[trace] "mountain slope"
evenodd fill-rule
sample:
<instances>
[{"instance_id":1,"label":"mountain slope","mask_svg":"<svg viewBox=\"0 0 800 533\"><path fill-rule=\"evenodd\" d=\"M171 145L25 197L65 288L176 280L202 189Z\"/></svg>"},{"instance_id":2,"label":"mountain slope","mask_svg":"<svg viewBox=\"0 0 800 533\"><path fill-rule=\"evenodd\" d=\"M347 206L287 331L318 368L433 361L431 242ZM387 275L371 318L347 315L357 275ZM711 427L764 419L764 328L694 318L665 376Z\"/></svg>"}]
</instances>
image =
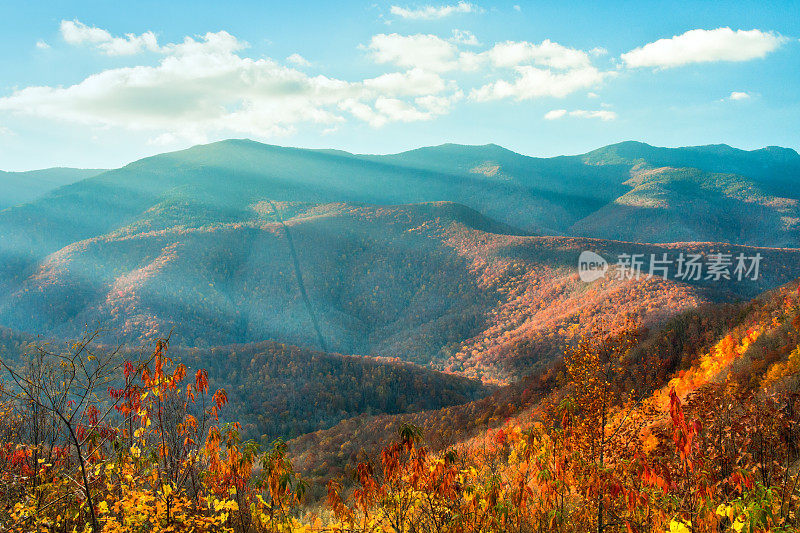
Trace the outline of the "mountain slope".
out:
<instances>
[{"instance_id":1,"label":"mountain slope","mask_svg":"<svg viewBox=\"0 0 800 533\"><path fill-rule=\"evenodd\" d=\"M718 242L741 243L766 243L770 246L787 247L796 246L800 236L800 203L797 198L777 197L767 194L765 186L749 179L730 174L707 173L693 168L635 166L630 169L630 178L625 183L631 190L571 226L569 233L578 235L645 242L706 241L710 235Z\"/></svg>"},{"instance_id":2,"label":"mountain slope","mask_svg":"<svg viewBox=\"0 0 800 533\"><path fill-rule=\"evenodd\" d=\"M329 428L344 419L363 414L405 414L467 403L490 394L494 390L477 381L429 370L415 365L382 359L317 352L274 342L262 342L254 344L222 346L206 349L175 347L170 350L170 355L188 366L189 370L203 368L208 370L210 387L225 388L231 408L223 413L225 420L241 422L244 433L253 438L267 440L278 438L288 439L316 430Z\"/></svg>"},{"instance_id":3,"label":"mountain slope","mask_svg":"<svg viewBox=\"0 0 800 533\"><path fill-rule=\"evenodd\" d=\"M569 339L585 334L593 321L603 319L613 323L632 313L655 325L681 311L711 300L747 297L800 276L800 250L757 249L713 244L646 245L588 239L524 236L502 233L508 228L458 204L442 203L379 207L349 205L259 202L253 205L249 221L162 229L163 212L155 213L122 231L76 242L47 257L34 271L11 285L0 297L0 323L16 329L62 338L76 337L87 327L102 327L136 343L167 335L172 329L176 344L201 347L272 340L338 352L393 357L489 381L508 382L549 361ZM615 256L641 253L646 273L650 255L707 254L714 252L763 256L759 280L692 280L616 277ZM613 263L607 278L589 285L576 275L579 254L592 249Z\"/></svg>"},{"instance_id":4,"label":"mountain slope","mask_svg":"<svg viewBox=\"0 0 800 533\"><path fill-rule=\"evenodd\" d=\"M641 419L642 440L660 430L667 441L674 435L669 420L669 393L672 388L691 409L696 397L724 383L734 390L743 386L753 397L796 390L800 368L800 286L793 282L759 295L752 300L729 304L708 304L676 316L658 330L643 332L627 360L629 375L647 376L648 384L638 382L630 383L644 398L642 406L633 416ZM359 416L341 422L332 428L303 435L289 442L294 464L314 479L323 479L349 472L355 462L378 456L380 449L394 440L401 424L411 422L424 430L426 444L436 451L456 446L460 457L473 455L480 457L504 447L503 436L521 428L525 431L541 423L542 410L548 405L558 405L568 392L563 361L555 360L546 368L513 385L502 388L490 396L462 405L402 415ZM713 411L721 407L712 403L698 408ZM701 419L706 423L713 417L707 412Z\"/></svg>"},{"instance_id":5,"label":"mountain slope","mask_svg":"<svg viewBox=\"0 0 800 533\"><path fill-rule=\"evenodd\" d=\"M289 439L312 431L329 428L342 420L364 414L404 414L467 403L486 396L495 390L478 381L439 372L396 360L319 352L270 341L248 344L238 344L206 348L171 346L168 353L172 361L186 365L188 373L192 375L199 369L206 369L211 389L223 388L226 392L231 406L223 412L223 421L240 422L242 431L250 438L269 441L278 438ZM0 327L0 362L22 373L30 357L41 349L53 353L63 353L71 343L54 342ZM98 353L113 353L117 360L139 361L144 350L134 349L134 344L123 348L96 343L93 349ZM10 379L1 365L0 377ZM101 342L105 337L101 334L96 340Z\"/></svg>"},{"instance_id":6,"label":"mountain slope","mask_svg":"<svg viewBox=\"0 0 800 533\"><path fill-rule=\"evenodd\" d=\"M738 149L724 144L676 148L667 148L655 147L642 142L627 141L597 149L582 156L582 160L589 164L617 164L634 165L643 163L655 167L695 168L702 171L720 174L734 174L747 177L762 185L767 186L774 195L778 191L796 196L800 183L800 155L792 149L772 146L750 151Z\"/></svg>"},{"instance_id":7,"label":"mountain slope","mask_svg":"<svg viewBox=\"0 0 800 533\"><path fill-rule=\"evenodd\" d=\"M0 289L8 279L23 275L45 256L75 242L112 232L136 230L146 224L151 229L249 221L255 216L249 206L264 200L320 203L343 202L385 205L449 200L466 205L484 215L530 234L572 234L635 241L668 242L675 239L737 243L760 246L796 246L798 242L798 157L795 151L773 148L750 152L718 147L660 149L637 143L620 143L584 155L544 159L523 156L493 145L481 146L442 145L388 156L362 156L336 151L286 148L235 139L152 157L54 191L47 198L0 213ZM693 215L686 228L671 229L689 213ZM735 217L735 230L727 229Z\"/></svg>"},{"instance_id":8,"label":"mountain slope","mask_svg":"<svg viewBox=\"0 0 800 533\"><path fill-rule=\"evenodd\" d=\"M665 150L638 143L620 143L580 156L534 159L494 146L443 145L386 156L355 155L339 151L284 148L236 139L155 156L55 190L39 200L0 212L0 324L33 333L71 339L87 327L104 326L133 341L149 340L175 329L177 343L199 347L274 340L329 351L394 357L490 381L509 382L552 358L565 340L581 335L593 320L604 318L613 322L628 313L645 316L653 325L702 302L749 297L800 276L798 249L751 248L743 245L795 246L798 228L797 200L768 193L778 186L789 196L797 158L793 151L773 149L748 152L717 146ZM613 263L620 254L664 255L725 253L763 256L762 277L757 281L655 279L608 279L588 285L577 279L577 257L583 250L597 251ZM535 238L537 232L576 235Z\"/></svg>"},{"instance_id":9,"label":"mountain slope","mask_svg":"<svg viewBox=\"0 0 800 533\"><path fill-rule=\"evenodd\" d=\"M57 188L100 174L104 170L90 169L55 168L41 170L18 172L10 172L0 171L0 211L9 207L30 202Z\"/></svg>"}]
</instances>

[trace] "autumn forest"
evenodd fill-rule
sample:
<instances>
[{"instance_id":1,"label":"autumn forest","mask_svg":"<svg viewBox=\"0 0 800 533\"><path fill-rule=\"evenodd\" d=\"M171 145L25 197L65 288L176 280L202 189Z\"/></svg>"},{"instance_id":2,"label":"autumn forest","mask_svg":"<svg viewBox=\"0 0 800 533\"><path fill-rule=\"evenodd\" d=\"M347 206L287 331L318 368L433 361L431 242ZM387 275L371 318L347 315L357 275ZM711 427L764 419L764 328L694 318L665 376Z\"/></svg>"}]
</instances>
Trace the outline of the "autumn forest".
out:
<instances>
[{"instance_id":1,"label":"autumn forest","mask_svg":"<svg viewBox=\"0 0 800 533\"><path fill-rule=\"evenodd\" d=\"M286 148L239 140L219 142L143 159L118 169L74 172L64 168L26 201L0 209L0 532L324 532L359 533L598 532L787 532L800 530L800 167L800 155L788 149L739 150L719 145L668 149L628 141L576 156L532 159L496 146L442 145L384 157ZM586 279L578 258L587 250L607 262L597 279ZM702 276L680 275L687 257L703 263ZM735 271L736 258L759 258L745 273ZM656 266L667 264L678 270L654 275ZM642 258L636 269L626 268L625 258Z\"/></svg>"}]
</instances>

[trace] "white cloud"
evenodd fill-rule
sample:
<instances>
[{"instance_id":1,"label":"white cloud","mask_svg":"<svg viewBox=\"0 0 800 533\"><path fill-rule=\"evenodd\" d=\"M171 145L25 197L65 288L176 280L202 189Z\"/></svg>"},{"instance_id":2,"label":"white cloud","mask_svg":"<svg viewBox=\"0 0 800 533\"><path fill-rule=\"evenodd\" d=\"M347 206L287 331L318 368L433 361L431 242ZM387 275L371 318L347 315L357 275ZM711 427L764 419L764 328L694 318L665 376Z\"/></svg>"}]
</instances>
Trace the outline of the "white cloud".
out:
<instances>
[{"instance_id":1,"label":"white cloud","mask_svg":"<svg viewBox=\"0 0 800 533\"><path fill-rule=\"evenodd\" d=\"M604 110L584 110L580 109L569 111L565 109L556 109L548 112L544 115L544 119L549 120L556 120L567 116L579 118L596 118L605 121L615 120L618 116L615 112Z\"/></svg>"},{"instance_id":2,"label":"white cloud","mask_svg":"<svg viewBox=\"0 0 800 533\"><path fill-rule=\"evenodd\" d=\"M35 45L37 49L42 49L40 50L49 49L50 45L43 40L38 40Z\"/></svg>"},{"instance_id":3,"label":"white cloud","mask_svg":"<svg viewBox=\"0 0 800 533\"><path fill-rule=\"evenodd\" d=\"M376 63L392 66L387 72L367 79L348 80L305 73L296 67L309 65L310 61L296 53L281 61L246 56L247 43L224 31L187 37L176 43L159 43L153 32L118 37L105 30L75 21L61 21L61 35L69 44L89 46L107 55L128 55L148 51L158 56L143 56L141 65L101 70L70 86L30 86L0 98L0 112L34 116L103 128L118 128L146 132L154 145L172 145L186 141L203 142L208 138L244 134L264 139L293 133L301 126L332 132L349 120L363 121L377 128L392 123L430 120L450 112L467 94L473 102L510 98L520 100L542 97L562 97L579 90L592 88L614 73L602 72L592 65L590 53L547 40L537 43L509 41L488 46L483 52L467 49L480 44L472 33L455 29L450 40L430 34L400 35L396 33L375 35L363 48Z\"/></svg>"},{"instance_id":4,"label":"white cloud","mask_svg":"<svg viewBox=\"0 0 800 533\"><path fill-rule=\"evenodd\" d=\"M734 101L741 100L745 100L751 98L751 95L746 92L742 92L734 91L729 95L728 99Z\"/></svg>"},{"instance_id":5,"label":"white cloud","mask_svg":"<svg viewBox=\"0 0 800 533\"><path fill-rule=\"evenodd\" d=\"M399 99L382 97L379 97L376 101L374 106L377 112L391 121L411 122L431 119L431 114L427 111L423 111L408 103Z\"/></svg>"},{"instance_id":6,"label":"white cloud","mask_svg":"<svg viewBox=\"0 0 800 533\"><path fill-rule=\"evenodd\" d=\"M111 56L132 55L145 51L160 52L155 34L151 32L146 32L140 35L130 33L123 37L114 37L108 31L95 27L88 26L77 20L62 20L60 27L61 35L67 43L74 45L90 44L95 46L104 53Z\"/></svg>"},{"instance_id":7,"label":"white cloud","mask_svg":"<svg viewBox=\"0 0 800 533\"><path fill-rule=\"evenodd\" d=\"M220 31L215 33L209 32L197 39L187 36L182 43L173 43L167 44L160 48L161 52L167 55L180 57L193 56L198 56L209 57L213 55L226 56L245 49L249 46L247 42L241 41L234 36L225 31Z\"/></svg>"},{"instance_id":8,"label":"white cloud","mask_svg":"<svg viewBox=\"0 0 800 533\"><path fill-rule=\"evenodd\" d=\"M473 33L469 31L465 30L454 29L452 32L451 42L472 46L478 46L481 44Z\"/></svg>"},{"instance_id":9,"label":"white cloud","mask_svg":"<svg viewBox=\"0 0 800 533\"><path fill-rule=\"evenodd\" d=\"M530 63L561 69L572 68L581 68L590 65L590 60L587 52L566 47L547 39L538 44L522 41L517 42L511 41L496 44L486 54L494 65L500 67L510 67Z\"/></svg>"},{"instance_id":10,"label":"white cloud","mask_svg":"<svg viewBox=\"0 0 800 533\"><path fill-rule=\"evenodd\" d=\"M171 133L163 133L147 141L148 145L164 147L162 146L168 146L173 144L180 140L180 139Z\"/></svg>"},{"instance_id":11,"label":"white cloud","mask_svg":"<svg viewBox=\"0 0 800 533\"><path fill-rule=\"evenodd\" d=\"M486 84L479 88L472 90L470 96L473 100L482 101L506 98L512 98L518 101L542 97L563 97L574 92L596 86L613 73L602 72L592 65L590 55L582 50L570 48L546 39L538 44L525 41L508 41L496 44L489 50L480 54L481 59L486 58L493 67L513 69L517 75L513 80L500 79Z\"/></svg>"},{"instance_id":12,"label":"white cloud","mask_svg":"<svg viewBox=\"0 0 800 533\"><path fill-rule=\"evenodd\" d=\"M424 120L428 120L433 117L433 114L419 109L405 101L393 98L379 97L372 106L356 100L347 100L340 104L341 109L346 110L359 119L368 123L372 126L378 128L392 121L409 122Z\"/></svg>"},{"instance_id":13,"label":"white cloud","mask_svg":"<svg viewBox=\"0 0 800 533\"><path fill-rule=\"evenodd\" d=\"M437 6L427 5L416 8L408 8L392 5L390 9L391 14L398 16L405 19L418 20L429 20L440 19L455 14L475 13L480 11L479 7L473 4L463 1L461 1L454 5L447 5Z\"/></svg>"},{"instance_id":14,"label":"white cloud","mask_svg":"<svg viewBox=\"0 0 800 533\"><path fill-rule=\"evenodd\" d=\"M520 12L522 10L520 5L514 5L513 8L515 11Z\"/></svg>"},{"instance_id":15,"label":"white cloud","mask_svg":"<svg viewBox=\"0 0 800 533\"><path fill-rule=\"evenodd\" d=\"M579 90L594 87L613 73L601 72L592 65L588 52L567 47L546 39L538 44L522 41L509 41L496 44L487 50L479 53L463 51L454 43L431 34L402 35L395 33L375 35L365 47L377 63L389 63L408 69L414 68L439 73L460 71L469 72L484 68L494 80L470 91L470 99L477 101L483 101L510 98L521 100L539 97L562 97ZM491 69L509 70L516 73L516 78L510 81Z\"/></svg>"},{"instance_id":16,"label":"white cloud","mask_svg":"<svg viewBox=\"0 0 800 533\"><path fill-rule=\"evenodd\" d=\"M489 83L471 92L470 98L477 101L485 101L506 98L512 98L519 101L542 97L553 97L560 98L582 89L586 89L600 84L608 74L601 72L592 66L560 72L528 66L520 66L515 69L518 75L516 79L512 81L500 80Z\"/></svg>"},{"instance_id":17,"label":"white cloud","mask_svg":"<svg viewBox=\"0 0 800 533\"><path fill-rule=\"evenodd\" d=\"M363 86L374 91L378 94L386 96L411 95L417 96L421 95L438 94L448 88L448 84L437 74L415 68L405 72L397 72L384 74L372 79L363 80Z\"/></svg>"},{"instance_id":18,"label":"white cloud","mask_svg":"<svg viewBox=\"0 0 800 533\"><path fill-rule=\"evenodd\" d=\"M60 29L63 39L70 44L82 44L87 42L96 44L106 42L113 40L112 35L107 31L99 28L87 26L76 19L72 21L64 20L61 21Z\"/></svg>"},{"instance_id":19,"label":"white cloud","mask_svg":"<svg viewBox=\"0 0 800 533\"><path fill-rule=\"evenodd\" d=\"M309 61L301 55L297 53L294 53L286 58L287 62L291 63L300 67L307 67L311 65L310 61Z\"/></svg>"},{"instance_id":20,"label":"white cloud","mask_svg":"<svg viewBox=\"0 0 800 533\"><path fill-rule=\"evenodd\" d=\"M549 120L555 120L563 117L569 112L565 109L555 109L548 112L544 115L544 119Z\"/></svg>"},{"instance_id":21,"label":"white cloud","mask_svg":"<svg viewBox=\"0 0 800 533\"><path fill-rule=\"evenodd\" d=\"M403 35L393 33L374 35L366 48L375 62L382 64L390 63L405 68L419 68L435 72L443 72L455 70L474 70L478 65L478 54L467 52L461 52L456 45L435 35L427 34Z\"/></svg>"},{"instance_id":22,"label":"white cloud","mask_svg":"<svg viewBox=\"0 0 800 533\"><path fill-rule=\"evenodd\" d=\"M692 63L701 63L723 61L744 61L762 58L782 45L787 39L777 34L754 29L749 31L741 30L735 31L728 27L723 27L712 30L694 29L680 35L658 40L623 54L621 58L627 67L644 67L667 68L680 66Z\"/></svg>"},{"instance_id":23,"label":"white cloud","mask_svg":"<svg viewBox=\"0 0 800 533\"><path fill-rule=\"evenodd\" d=\"M617 115L614 111L600 110L574 110L568 114L573 117L588 118L597 118L603 121L608 121L617 119Z\"/></svg>"},{"instance_id":24,"label":"white cloud","mask_svg":"<svg viewBox=\"0 0 800 533\"><path fill-rule=\"evenodd\" d=\"M435 115L442 115L449 112L453 104L463 98L463 92L458 90L447 96L428 95L419 97L415 99L415 103L422 108Z\"/></svg>"},{"instance_id":25,"label":"white cloud","mask_svg":"<svg viewBox=\"0 0 800 533\"><path fill-rule=\"evenodd\" d=\"M224 31L197 37L186 37L182 42L166 44L157 48L163 56L157 64L110 69L93 74L75 85L64 87L33 86L18 90L0 100L0 110L101 127L117 127L154 133L151 144L170 144L182 139L203 143L209 134L243 133L266 137L291 134L300 123L319 124L329 128L347 120L349 114L376 126L398 121L428 120L449 110L452 103L463 96L455 85L442 79L437 73L413 67L403 72L390 72L374 78L354 81L309 75L268 58L254 59L240 54L248 45ZM74 23L66 25L66 37L75 43L108 44L117 39L104 30Z\"/></svg>"},{"instance_id":26,"label":"white cloud","mask_svg":"<svg viewBox=\"0 0 800 533\"><path fill-rule=\"evenodd\" d=\"M372 106L355 99L344 100L339 106L342 110L347 111L357 118L375 127L381 127L390 122L409 122L429 120L437 116L448 113L454 103L462 98L462 93L458 91L449 96L441 96L429 95L416 98L413 104L396 98L384 97L378 97Z\"/></svg>"}]
</instances>

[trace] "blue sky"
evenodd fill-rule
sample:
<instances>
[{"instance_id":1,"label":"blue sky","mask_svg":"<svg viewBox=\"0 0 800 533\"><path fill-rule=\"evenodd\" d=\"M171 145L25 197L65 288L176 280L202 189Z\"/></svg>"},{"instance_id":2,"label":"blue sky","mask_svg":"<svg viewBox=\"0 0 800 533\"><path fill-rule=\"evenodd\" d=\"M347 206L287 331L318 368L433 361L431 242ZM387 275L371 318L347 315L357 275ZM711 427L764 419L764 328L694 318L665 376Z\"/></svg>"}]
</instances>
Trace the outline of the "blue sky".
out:
<instances>
[{"instance_id":1,"label":"blue sky","mask_svg":"<svg viewBox=\"0 0 800 533\"><path fill-rule=\"evenodd\" d=\"M225 138L244 137L282 145L335 148L362 153L385 153L447 142L474 144L496 143L527 155L573 154L629 138L663 146L723 143L749 149L775 144L800 149L800 8L796 2L772 2L766 7L756 2L536 2L427 1L353 2L193 2L5 2L0 8L0 170L21 170L53 166L116 167L144 156Z\"/></svg>"}]
</instances>

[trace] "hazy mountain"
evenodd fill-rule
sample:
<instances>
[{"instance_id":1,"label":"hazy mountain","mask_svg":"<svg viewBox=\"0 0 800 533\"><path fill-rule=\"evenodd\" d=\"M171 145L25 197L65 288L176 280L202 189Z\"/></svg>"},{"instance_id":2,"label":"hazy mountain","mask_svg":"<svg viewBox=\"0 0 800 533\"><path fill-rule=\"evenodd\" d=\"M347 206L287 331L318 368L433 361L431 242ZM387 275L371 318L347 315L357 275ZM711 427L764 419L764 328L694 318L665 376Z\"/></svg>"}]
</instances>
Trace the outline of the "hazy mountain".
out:
<instances>
[{"instance_id":1,"label":"hazy mountain","mask_svg":"<svg viewBox=\"0 0 800 533\"><path fill-rule=\"evenodd\" d=\"M55 168L41 170L18 172L10 172L0 171L0 210L32 201L59 187L94 176L104 171L103 170L91 169Z\"/></svg>"},{"instance_id":2,"label":"hazy mountain","mask_svg":"<svg viewBox=\"0 0 800 533\"><path fill-rule=\"evenodd\" d=\"M797 246L800 238L800 156L791 149L772 147L751 151L738 150L725 145L702 146L676 149L658 148L641 143L627 142L603 148L581 157L587 164L624 166L629 178L624 183L629 191L573 225L568 233L605 238L652 242L689 241L711 241L774 246Z\"/></svg>"},{"instance_id":3,"label":"hazy mountain","mask_svg":"<svg viewBox=\"0 0 800 533\"><path fill-rule=\"evenodd\" d=\"M629 141L608 146L585 154L581 159L590 164L641 164L654 167L694 168L711 173L734 174L745 176L766 187L774 194L785 194L790 190L795 196L800 186L800 157L796 151L788 148L772 146L750 151L738 149L724 144L677 148L664 148L651 146L640 142Z\"/></svg>"},{"instance_id":4,"label":"hazy mountain","mask_svg":"<svg viewBox=\"0 0 800 533\"><path fill-rule=\"evenodd\" d=\"M388 156L353 155L342 151L293 149L236 139L159 155L56 189L38 200L0 212L0 324L32 333L68 338L99 324L134 340L151 339L174 328L178 343L198 347L274 340L330 351L395 357L475 377L506 382L556 353L560 344L600 316L615 320L627 312L644 316L653 324L706 301L752 296L800 275L799 251L740 246L796 246L799 216L795 191L799 155L790 150L772 148L747 152L723 146L664 149L637 143L620 143L580 156L532 159L496 146L441 145ZM663 254L729 252L765 256L759 282L684 282L680 280L609 280L586 286L576 275L577 256L585 248L603 253L612 262L619 253ZM708 244L645 245L677 241Z\"/></svg>"},{"instance_id":5,"label":"hazy mountain","mask_svg":"<svg viewBox=\"0 0 800 533\"><path fill-rule=\"evenodd\" d=\"M18 260L38 258L73 242L124 228L131 224L165 227L252 219L251 205L264 199L321 203L336 202L395 204L446 200L464 204L487 216L524 231L541 234L572 234L620 238L625 240L667 242L674 240L725 241L748 245L781 246L798 244L798 154L792 150L772 148L749 152L720 146L662 149L639 143L620 143L584 155L543 159L523 156L493 145L481 146L444 145L387 156L359 156L339 151L284 148L242 140L231 140L155 156L54 191L49 197L0 215L0 239L6 251L13 250ZM730 231L732 216L742 228ZM682 222L680 230L672 228L676 220Z\"/></svg>"},{"instance_id":6,"label":"hazy mountain","mask_svg":"<svg viewBox=\"0 0 800 533\"><path fill-rule=\"evenodd\" d=\"M394 357L467 375L506 382L557 353L562 342L579 334L596 319L616 320L631 312L654 324L706 301L752 295L800 275L800 251L744 248L710 244L654 246L576 238L519 236L506 233L506 228L459 204L440 203L390 207L262 202L252 205L252 215L246 221L163 228L162 211L117 232L72 243L44 259L31 274L16 280L0 298L0 323L19 330L65 338L77 336L88 326L113 330L135 343L169 334L180 344L199 347L273 340L331 351ZM662 254L728 252L764 255L760 281L682 281L671 279L609 279L589 285L577 279L577 255L589 248L612 260L621 253Z\"/></svg>"}]
</instances>

